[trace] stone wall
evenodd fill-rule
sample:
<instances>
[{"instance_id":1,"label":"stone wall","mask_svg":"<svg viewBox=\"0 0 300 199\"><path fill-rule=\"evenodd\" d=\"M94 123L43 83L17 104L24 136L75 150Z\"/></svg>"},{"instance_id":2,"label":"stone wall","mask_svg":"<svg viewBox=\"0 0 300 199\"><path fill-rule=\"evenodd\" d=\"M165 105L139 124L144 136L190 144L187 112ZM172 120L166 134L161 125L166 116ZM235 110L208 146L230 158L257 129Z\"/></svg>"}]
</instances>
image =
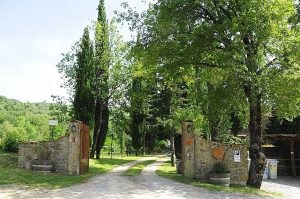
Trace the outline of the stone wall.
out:
<instances>
[{"instance_id":1,"label":"stone wall","mask_svg":"<svg viewBox=\"0 0 300 199\"><path fill-rule=\"evenodd\" d=\"M248 158L247 145L227 145L208 141L201 137L194 134L193 129L193 123L188 121L182 124L182 156L183 168L182 172L184 176L196 179L203 181L207 181L209 178L209 174L212 170L213 166L216 162L220 161L226 164L229 169L231 173L231 177L230 184L245 185L248 178ZM221 159L217 159L213 157L212 150L217 147L224 149L224 154ZM234 151L236 150L240 151L240 162L234 162Z\"/></svg>"},{"instance_id":2,"label":"stone wall","mask_svg":"<svg viewBox=\"0 0 300 199\"><path fill-rule=\"evenodd\" d=\"M229 169L231 173L231 177L230 184L245 185L247 181L248 177L248 154L246 145L227 145L221 144L214 142L210 142L200 137L196 136L195 139L195 160L194 158L195 164L195 179L200 179L207 180L209 177L209 173L212 169L214 164L219 161L221 161L225 163ZM225 153L223 158L220 160L215 159L212 154L212 150L217 147L220 147L224 149ZM240 153L240 162L234 162L234 151L239 149Z\"/></svg>"},{"instance_id":3,"label":"stone wall","mask_svg":"<svg viewBox=\"0 0 300 199\"><path fill-rule=\"evenodd\" d=\"M54 165L54 171L58 173L80 174L80 170L81 134L81 126L84 125L80 122L76 121L71 123L69 133L55 141L43 142L39 143L33 142L23 143L19 145L18 166L21 168L32 169L32 165ZM88 168L88 162L87 165Z\"/></svg>"},{"instance_id":4,"label":"stone wall","mask_svg":"<svg viewBox=\"0 0 300 199\"><path fill-rule=\"evenodd\" d=\"M49 164L54 165L55 171L56 172L62 173L67 171L68 161L68 153L69 155L68 143L69 135L67 135L55 141L45 142L41 143L31 142L27 143L23 143L19 145L19 153L18 164L20 168L32 169L32 164Z\"/></svg>"}]
</instances>

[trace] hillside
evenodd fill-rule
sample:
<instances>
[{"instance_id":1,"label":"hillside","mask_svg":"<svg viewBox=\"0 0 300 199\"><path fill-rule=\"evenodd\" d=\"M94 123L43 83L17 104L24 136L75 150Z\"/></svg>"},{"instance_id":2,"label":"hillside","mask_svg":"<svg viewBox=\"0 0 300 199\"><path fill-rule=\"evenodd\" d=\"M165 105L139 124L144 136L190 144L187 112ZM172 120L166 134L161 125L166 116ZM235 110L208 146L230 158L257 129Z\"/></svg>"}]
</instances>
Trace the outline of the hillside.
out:
<instances>
[{"instance_id":1,"label":"hillside","mask_svg":"<svg viewBox=\"0 0 300 199\"><path fill-rule=\"evenodd\" d=\"M19 101L0 96L0 148L7 150L12 151L16 150L17 143L21 141L39 141L46 140L50 139L50 132L48 124L48 120L51 118L50 114L50 110L51 104L45 103L23 103Z\"/></svg>"}]
</instances>

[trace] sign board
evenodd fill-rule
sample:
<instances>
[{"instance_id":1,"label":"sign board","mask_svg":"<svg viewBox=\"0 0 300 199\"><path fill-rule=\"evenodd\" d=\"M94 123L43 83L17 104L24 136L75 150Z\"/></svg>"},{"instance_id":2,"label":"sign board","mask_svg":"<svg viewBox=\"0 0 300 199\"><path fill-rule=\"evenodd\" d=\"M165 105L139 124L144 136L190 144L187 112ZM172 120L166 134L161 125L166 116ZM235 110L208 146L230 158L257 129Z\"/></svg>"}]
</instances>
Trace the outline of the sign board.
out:
<instances>
[{"instance_id":1,"label":"sign board","mask_svg":"<svg viewBox=\"0 0 300 199\"><path fill-rule=\"evenodd\" d=\"M240 150L235 150L233 151L234 155L234 162L241 162L240 155Z\"/></svg>"},{"instance_id":2,"label":"sign board","mask_svg":"<svg viewBox=\"0 0 300 199\"><path fill-rule=\"evenodd\" d=\"M58 120L49 120L49 126L54 126L58 125Z\"/></svg>"}]
</instances>

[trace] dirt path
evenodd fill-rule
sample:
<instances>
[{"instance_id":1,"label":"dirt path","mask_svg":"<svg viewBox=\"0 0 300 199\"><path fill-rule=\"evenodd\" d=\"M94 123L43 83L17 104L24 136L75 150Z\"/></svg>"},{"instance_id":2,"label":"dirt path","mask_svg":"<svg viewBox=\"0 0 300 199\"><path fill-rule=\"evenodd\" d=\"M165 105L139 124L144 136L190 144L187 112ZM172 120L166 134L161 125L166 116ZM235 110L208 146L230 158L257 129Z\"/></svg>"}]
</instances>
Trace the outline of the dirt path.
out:
<instances>
[{"instance_id":1,"label":"dirt path","mask_svg":"<svg viewBox=\"0 0 300 199\"><path fill-rule=\"evenodd\" d=\"M119 176L122 172L135 163L135 162L120 166L116 168L110 173L92 178L88 183L76 185L74 186L58 190L38 190L26 189L18 187L14 187L0 188L0 198L10 199L19 198L23 199L34 198L38 198L42 199L47 198L61 199L70 198L102 198L118 198L122 199L127 198L154 198L156 199L161 198L165 199L170 198L182 198L225 199L230 198L234 199L247 198L261 198L263 197L250 196L238 193L220 192L214 192L201 188L199 188L175 182L171 180L159 177L155 173L157 166L167 159L163 159L150 165L143 171L141 176L135 177L131 177Z\"/></svg>"},{"instance_id":2,"label":"dirt path","mask_svg":"<svg viewBox=\"0 0 300 199\"><path fill-rule=\"evenodd\" d=\"M285 194L286 198L293 199L299 199L300 197L300 178L299 176L296 178L285 176L278 176L278 179L274 180L265 180L263 181L261 189L264 190L277 192L281 192Z\"/></svg>"}]
</instances>

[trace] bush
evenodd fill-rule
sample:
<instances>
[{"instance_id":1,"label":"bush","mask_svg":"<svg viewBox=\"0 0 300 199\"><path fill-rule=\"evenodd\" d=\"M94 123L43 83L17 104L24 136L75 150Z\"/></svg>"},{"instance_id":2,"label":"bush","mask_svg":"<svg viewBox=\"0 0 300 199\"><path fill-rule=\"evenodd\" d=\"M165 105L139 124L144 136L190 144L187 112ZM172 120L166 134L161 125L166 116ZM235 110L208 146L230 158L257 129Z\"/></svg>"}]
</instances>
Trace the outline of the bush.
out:
<instances>
[{"instance_id":1,"label":"bush","mask_svg":"<svg viewBox=\"0 0 300 199\"><path fill-rule=\"evenodd\" d=\"M22 141L22 137L21 136L17 130L18 129L14 129L10 132L7 132L4 136L1 143L2 147L5 151L13 152L17 152L18 150L18 146L21 141Z\"/></svg>"},{"instance_id":2,"label":"bush","mask_svg":"<svg viewBox=\"0 0 300 199\"><path fill-rule=\"evenodd\" d=\"M213 169L212 172L215 173L228 173L230 172L228 168L225 164L221 162L218 162L213 165Z\"/></svg>"},{"instance_id":3,"label":"bush","mask_svg":"<svg viewBox=\"0 0 300 199\"><path fill-rule=\"evenodd\" d=\"M159 148L162 150L168 147L167 142L164 140L157 140L156 142L155 140L154 147Z\"/></svg>"}]
</instances>

